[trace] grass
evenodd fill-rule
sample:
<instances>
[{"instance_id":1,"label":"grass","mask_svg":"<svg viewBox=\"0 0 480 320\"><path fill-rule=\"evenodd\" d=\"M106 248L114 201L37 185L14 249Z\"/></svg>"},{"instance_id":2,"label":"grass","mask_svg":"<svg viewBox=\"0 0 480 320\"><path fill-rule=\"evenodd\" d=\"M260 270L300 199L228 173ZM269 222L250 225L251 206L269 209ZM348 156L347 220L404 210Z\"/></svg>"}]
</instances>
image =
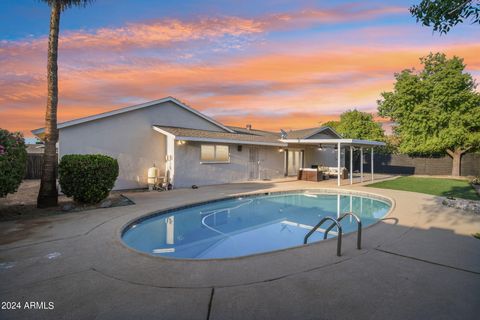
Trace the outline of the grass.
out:
<instances>
[{"instance_id":1,"label":"grass","mask_svg":"<svg viewBox=\"0 0 480 320\"><path fill-rule=\"evenodd\" d=\"M391 189L416 192L439 196L459 198L474 200L480 200L480 196L476 192L467 180L446 179L442 178L427 178L406 176L408 177L402 177L392 180L390 180L369 184L368 187Z\"/></svg>"}]
</instances>

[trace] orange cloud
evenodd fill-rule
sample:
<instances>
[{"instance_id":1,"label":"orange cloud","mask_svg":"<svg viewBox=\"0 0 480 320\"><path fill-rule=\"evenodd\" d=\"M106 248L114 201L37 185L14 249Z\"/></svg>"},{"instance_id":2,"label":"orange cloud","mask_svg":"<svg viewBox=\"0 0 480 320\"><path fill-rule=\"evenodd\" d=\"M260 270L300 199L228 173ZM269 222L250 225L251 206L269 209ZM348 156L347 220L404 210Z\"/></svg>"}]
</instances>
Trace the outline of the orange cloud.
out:
<instances>
[{"instance_id":1,"label":"orange cloud","mask_svg":"<svg viewBox=\"0 0 480 320\"><path fill-rule=\"evenodd\" d=\"M236 60L210 66L196 65L192 66L166 64L125 66L113 65L107 68L95 70L78 70L60 71L60 92L59 117L61 121L105 111L121 106L170 95L185 99L193 106L229 124L244 126L247 122L264 129L295 128L310 126L336 118L342 111L355 107L371 112L375 112L375 102L381 92L392 88L393 74L407 67L418 65L418 57L427 54L429 50L425 48L406 48L402 51L381 49L374 50L358 47L344 47L334 52L313 52L299 56L292 54L264 55ZM46 91L45 80L40 77L19 85L16 81L2 88L0 117L3 127L19 130L27 130L42 126ZM480 58L471 53L480 51L480 45L472 44L444 48L447 53L462 56L471 70L479 70ZM342 52L355 52L354 56Z\"/></svg>"},{"instance_id":2,"label":"orange cloud","mask_svg":"<svg viewBox=\"0 0 480 320\"><path fill-rule=\"evenodd\" d=\"M374 113L380 92L390 90L394 81L393 73L419 64L418 58L432 51L440 51L464 57L470 71L480 71L480 45L476 43L453 43L436 46L412 45L379 46L368 42L361 44L362 36L369 40L391 34L383 28L349 32L346 38L324 43L273 43L255 42L254 50L245 53L216 56L211 44L196 47L195 42L219 40L220 46L238 44L236 40L274 30L303 26L309 24L365 19L381 15L398 13L406 8L388 7L372 10L354 6L343 10L339 8L328 10L306 10L294 13L249 19L230 17L183 22L175 20L128 25L122 28L101 29L93 32L70 32L61 35L59 76L60 82L59 120L63 121L170 95L175 96L225 123L240 126L251 123L257 128L272 130L307 127L338 118L339 113L355 107ZM0 42L0 127L24 131L28 136L31 129L43 126L44 109L46 101L46 39L37 39L28 41ZM188 57L189 52L180 50L180 43L193 46L192 52L206 50L208 58ZM152 48L156 54L144 54ZM165 47L172 47L167 51L156 51ZM136 55L135 49L146 50ZM397 29L391 28L391 32L401 33Z\"/></svg>"},{"instance_id":3,"label":"orange cloud","mask_svg":"<svg viewBox=\"0 0 480 320\"><path fill-rule=\"evenodd\" d=\"M221 38L228 36L233 37L239 37L271 31L305 27L314 24L320 24L346 22L371 19L375 17L393 14L405 13L406 7L389 6L370 8L357 4L349 4L327 9L308 9L290 13L270 14L253 19L231 16L216 18L206 18L189 21L182 21L175 19L152 20L147 23L128 23L124 27L112 28L102 28L92 31L83 30L77 31L66 31L61 34L59 46L63 52L75 51L77 53L93 48L97 51L107 50L112 51L153 47L169 47L179 43L198 40L209 40ZM46 52L47 42L47 36L30 40L14 41L0 41L0 56L8 55L11 50L15 52L9 57L30 55L36 51Z\"/></svg>"},{"instance_id":4,"label":"orange cloud","mask_svg":"<svg viewBox=\"0 0 480 320\"><path fill-rule=\"evenodd\" d=\"M196 40L200 40L218 38L225 36L238 36L263 32L263 29L260 23L254 20L235 17L226 17L221 19L215 18L204 19L192 22L184 22L177 20L163 20L146 24L142 23L132 23L120 28L101 28L92 33L82 32L68 32L61 42L61 46L66 50L89 47L99 48L97 49L107 48L110 50L117 48L136 47L167 46L173 43Z\"/></svg>"},{"instance_id":5,"label":"orange cloud","mask_svg":"<svg viewBox=\"0 0 480 320\"><path fill-rule=\"evenodd\" d=\"M301 113L295 112L290 114L276 115L275 114L269 115L261 115L249 114L241 117L233 116L219 116L215 119L232 126L244 127L248 124L251 124L254 129L266 130L275 132L279 132L280 128L287 130L290 130L320 126L323 123L333 120L338 120L340 116L330 115L324 115L317 113Z\"/></svg>"}]
</instances>

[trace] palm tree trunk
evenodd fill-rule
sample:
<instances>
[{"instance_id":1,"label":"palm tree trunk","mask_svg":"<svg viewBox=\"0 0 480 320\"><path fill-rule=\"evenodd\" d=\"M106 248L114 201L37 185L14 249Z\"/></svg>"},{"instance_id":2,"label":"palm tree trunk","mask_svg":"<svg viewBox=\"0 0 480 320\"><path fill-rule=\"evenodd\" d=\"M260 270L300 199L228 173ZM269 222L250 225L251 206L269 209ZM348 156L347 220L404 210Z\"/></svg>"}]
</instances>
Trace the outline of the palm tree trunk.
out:
<instances>
[{"instance_id":1,"label":"palm tree trunk","mask_svg":"<svg viewBox=\"0 0 480 320\"><path fill-rule=\"evenodd\" d=\"M57 119L58 87L57 61L58 53L58 42L61 7L60 1L56 1L51 7L49 40L48 53L48 64L47 68L48 84L48 91L47 104L45 118L45 134L44 138L45 146L43 161L42 175L39 193L37 200L37 207L41 208L57 206L58 202L58 193L56 185L56 175L57 159L56 144L58 140Z\"/></svg>"}]
</instances>

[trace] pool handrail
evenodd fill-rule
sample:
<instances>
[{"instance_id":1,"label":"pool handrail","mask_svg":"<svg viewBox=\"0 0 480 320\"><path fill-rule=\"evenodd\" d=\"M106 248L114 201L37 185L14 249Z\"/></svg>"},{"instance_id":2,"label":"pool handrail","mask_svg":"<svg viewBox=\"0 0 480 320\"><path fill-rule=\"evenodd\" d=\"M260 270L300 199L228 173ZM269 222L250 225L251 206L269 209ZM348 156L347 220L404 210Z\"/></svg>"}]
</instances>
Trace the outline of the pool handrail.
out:
<instances>
[{"instance_id":1,"label":"pool handrail","mask_svg":"<svg viewBox=\"0 0 480 320\"><path fill-rule=\"evenodd\" d=\"M362 228L362 224L361 220L357 215L352 212L345 212L336 220L339 224L341 220L347 216L351 216L354 217L357 222L357 249L360 250L361 248ZM328 232L332 230L336 223L332 223L326 230L324 234L324 239L326 239L328 235Z\"/></svg>"},{"instance_id":2,"label":"pool handrail","mask_svg":"<svg viewBox=\"0 0 480 320\"><path fill-rule=\"evenodd\" d=\"M339 222L334 218L330 216L326 216L328 217L325 217L307 233L304 238L304 244L307 244L308 238L325 222L329 220L333 222L331 226L336 225L338 229L337 244L337 256L341 256L342 233L342 228Z\"/></svg>"}]
</instances>

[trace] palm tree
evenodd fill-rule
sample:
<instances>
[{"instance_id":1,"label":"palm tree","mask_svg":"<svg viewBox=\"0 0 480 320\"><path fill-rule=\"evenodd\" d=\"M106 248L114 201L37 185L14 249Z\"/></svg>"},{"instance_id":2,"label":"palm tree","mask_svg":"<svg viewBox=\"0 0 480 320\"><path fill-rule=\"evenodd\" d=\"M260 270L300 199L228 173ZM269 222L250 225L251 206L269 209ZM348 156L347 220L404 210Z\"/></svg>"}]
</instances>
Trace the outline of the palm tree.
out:
<instances>
[{"instance_id":1,"label":"palm tree","mask_svg":"<svg viewBox=\"0 0 480 320\"><path fill-rule=\"evenodd\" d=\"M41 0L49 5L51 9L50 16L50 26L48 50L48 63L47 67L48 89L47 104L45 116L45 128L44 137L45 147L42 172L41 183L37 201L37 207L42 208L56 206L58 202L58 193L56 185L56 169L57 161L56 144L58 140L57 119L58 87L58 78L57 69L59 27L61 11L73 6L85 6L94 0Z\"/></svg>"}]
</instances>

